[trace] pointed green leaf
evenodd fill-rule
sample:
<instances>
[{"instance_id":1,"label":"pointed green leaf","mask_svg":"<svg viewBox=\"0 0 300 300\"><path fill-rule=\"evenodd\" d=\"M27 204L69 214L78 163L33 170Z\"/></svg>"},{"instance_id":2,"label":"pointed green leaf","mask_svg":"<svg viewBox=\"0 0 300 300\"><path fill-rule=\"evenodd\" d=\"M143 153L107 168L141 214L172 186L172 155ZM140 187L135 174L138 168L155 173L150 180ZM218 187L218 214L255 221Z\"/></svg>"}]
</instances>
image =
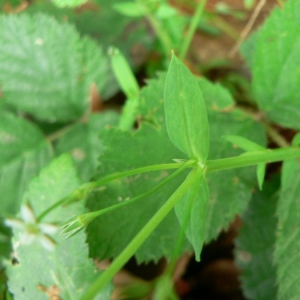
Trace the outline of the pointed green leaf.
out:
<instances>
[{"instance_id":1,"label":"pointed green leaf","mask_svg":"<svg viewBox=\"0 0 300 300\"><path fill-rule=\"evenodd\" d=\"M118 12L126 16L133 17L141 17L145 15L146 13L145 9L137 2L139 1L122 1L124 2L115 3L113 6L114 9Z\"/></svg>"},{"instance_id":2,"label":"pointed green leaf","mask_svg":"<svg viewBox=\"0 0 300 300\"><path fill-rule=\"evenodd\" d=\"M0 215L5 216L8 214L14 214L18 211L22 195L32 177L36 176L43 167L50 161L52 154L52 150L50 144L47 142L42 133L35 125L21 118L15 117L14 115L2 112L0 115L0 187L1 197L0 204L1 208Z\"/></svg>"},{"instance_id":3,"label":"pointed green leaf","mask_svg":"<svg viewBox=\"0 0 300 300\"><path fill-rule=\"evenodd\" d=\"M34 241L29 245L20 244L20 238L21 234L20 230L15 229L14 250L18 260L17 264L9 264L7 267L7 273L9 277L9 289L14 295L15 299L49 299L46 292L49 290L55 291L60 298L66 300L76 300L96 277L95 268L92 262L88 257L88 250L85 240L86 237L84 232L79 233L71 239L65 240L58 232L53 237L57 243L54 251L50 252L41 246L38 241ZM79 181L76 175L76 171L69 156L65 154L54 161L42 171L39 177L32 181L28 192L23 199L29 201L36 216L37 216L54 203L67 195L79 185ZM72 217L85 211L84 205L80 202L66 207L59 207L44 218L41 223L60 223ZM104 290L104 294L102 299L109 299L109 290Z\"/></svg>"},{"instance_id":4,"label":"pointed green leaf","mask_svg":"<svg viewBox=\"0 0 300 300\"><path fill-rule=\"evenodd\" d=\"M265 186L264 191L260 192L256 191L253 195L248 208L243 217L243 225L239 233L236 243L237 247L235 255L239 267L242 271L241 278L244 293L247 299L262 300L276 299L277 290L276 283L276 267L274 266L273 259L274 246L276 238L275 233L277 222L275 215L276 207L278 198L277 193L279 186L278 180L272 180L272 182L267 182Z\"/></svg>"},{"instance_id":5,"label":"pointed green leaf","mask_svg":"<svg viewBox=\"0 0 300 300\"><path fill-rule=\"evenodd\" d=\"M199 81L200 87L207 106L207 110L210 122L210 132L211 134L209 159L215 159L238 155L242 153L239 149L233 147L224 141L221 137L225 135L231 135L233 134L243 136L263 146L266 144L266 137L262 126L256 122L248 115L233 106L234 102L229 92L223 87L217 84L213 84L202 77ZM241 214L247 207L248 200L251 198L253 186L255 183L255 167L230 170L206 175L209 188L211 201L209 202L208 223L206 237L206 243L217 237L222 229L227 227L237 214ZM165 77L165 73L161 73L158 80L150 80L149 85L144 88L141 93L141 100L140 113L142 114L141 119L158 129L165 130L165 116L162 104L163 100L163 89Z\"/></svg>"},{"instance_id":6,"label":"pointed green leaf","mask_svg":"<svg viewBox=\"0 0 300 300\"><path fill-rule=\"evenodd\" d=\"M299 90L300 81L299 70L300 58L299 54L300 40L300 26L299 19L300 11L299 0L288 0L284 5L283 9L276 7L266 22L250 41L250 48L255 49L250 54L249 59L253 75L253 86L254 96L261 110L265 112L270 120L287 127L300 129L300 112L299 103L300 99Z\"/></svg>"},{"instance_id":7,"label":"pointed green leaf","mask_svg":"<svg viewBox=\"0 0 300 300\"><path fill-rule=\"evenodd\" d=\"M175 211L181 225L184 229L187 237L193 246L195 253L197 261L200 261L200 256L202 248L204 243L205 237L205 231L209 200L209 192L206 180L204 176L202 168L198 168L193 172L196 172L195 178L192 187L188 190L183 198L177 203L175 207Z\"/></svg>"},{"instance_id":8,"label":"pointed green leaf","mask_svg":"<svg viewBox=\"0 0 300 300\"><path fill-rule=\"evenodd\" d=\"M204 100L198 84L195 78L184 64L173 54L167 76L165 85L164 102L167 129L169 137L173 144L190 158L196 159L204 164L208 156L209 144L209 132L207 115Z\"/></svg>"},{"instance_id":9,"label":"pointed green leaf","mask_svg":"<svg viewBox=\"0 0 300 300\"><path fill-rule=\"evenodd\" d=\"M277 233L277 238L275 246L275 254L274 259L277 269L278 300L290 299L297 299L300 294L300 283L299 272L300 258L299 254L300 244L300 232L299 228L300 212L300 161L299 160L290 160L283 163L281 187L279 201L277 211L278 222Z\"/></svg>"}]
</instances>

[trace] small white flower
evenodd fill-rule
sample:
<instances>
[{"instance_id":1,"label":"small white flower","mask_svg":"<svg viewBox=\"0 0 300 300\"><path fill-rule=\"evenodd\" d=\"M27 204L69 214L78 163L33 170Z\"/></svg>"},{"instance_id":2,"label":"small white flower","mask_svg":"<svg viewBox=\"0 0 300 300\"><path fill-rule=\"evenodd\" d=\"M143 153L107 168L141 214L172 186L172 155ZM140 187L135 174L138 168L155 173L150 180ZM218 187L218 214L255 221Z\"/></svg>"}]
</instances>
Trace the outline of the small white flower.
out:
<instances>
[{"instance_id":1,"label":"small white flower","mask_svg":"<svg viewBox=\"0 0 300 300\"><path fill-rule=\"evenodd\" d=\"M56 242L49 236L54 234L59 229L56 225L48 223L40 223L38 222L33 210L29 204L21 205L20 214L20 218L6 218L5 221L6 226L10 227L19 231L20 231L20 243L23 244L28 245L34 242L34 241L38 241L44 248L52 252L55 248Z\"/></svg>"}]
</instances>

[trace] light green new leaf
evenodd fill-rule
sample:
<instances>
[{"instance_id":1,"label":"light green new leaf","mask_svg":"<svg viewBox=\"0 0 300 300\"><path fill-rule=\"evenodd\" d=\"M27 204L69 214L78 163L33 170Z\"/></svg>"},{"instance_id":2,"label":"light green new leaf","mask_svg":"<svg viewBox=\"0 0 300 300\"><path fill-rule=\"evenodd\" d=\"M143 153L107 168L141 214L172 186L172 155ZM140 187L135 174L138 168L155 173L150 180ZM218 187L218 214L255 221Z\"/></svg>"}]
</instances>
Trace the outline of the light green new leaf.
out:
<instances>
[{"instance_id":1,"label":"light green new leaf","mask_svg":"<svg viewBox=\"0 0 300 300\"><path fill-rule=\"evenodd\" d=\"M145 15L146 13L146 12L142 5L139 4L138 1L122 1L124 2L115 3L113 6L114 9L118 12L126 16L133 17L141 17Z\"/></svg>"},{"instance_id":2,"label":"light green new leaf","mask_svg":"<svg viewBox=\"0 0 300 300\"><path fill-rule=\"evenodd\" d=\"M86 2L88 1L86 0L52 0L54 4L58 6L59 7L70 7L75 8L73 7L79 6L85 3Z\"/></svg>"},{"instance_id":3,"label":"light green new leaf","mask_svg":"<svg viewBox=\"0 0 300 300\"><path fill-rule=\"evenodd\" d=\"M277 270L278 300L293 299L298 299L300 292L300 281L299 272L300 258L299 254L300 244L300 232L299 228L300 212L300 164L299 160L290 160L283 163L281 187L279 201L277 211L278 222L274 261L276 262Z\"/></svg>"},{"instance_id":4,"label":"light green new leaf","mask_svg":"<svg viewBox=\"0 0 300 300\"><path fill-rule=\"evenodd\" d=\"M204 244L205 236L206 218L208 209L209 199L209 192L206 180L204 176L202 168L198 168L191 172L196 172L195 180L192 186L186 193L184 197L177 203L175 207L175 211L181 225L184 229L187 237L193 246L195 253L197 261L200 261L200 256L203 245Z\"/></svg>"},{"instance_id":5,"label":"light green new leaf","mask_svg":"<svg viewBox=\"0 0 300 300\"><path fill-rule=\"evenodd\" d=\"M133 73L129 64L124 56L120 51L119 49L115 48L110 48L109 52L111 59L111 63L114 74L115 75L122 90L125 94L127 98L129 98L136 97L139 93L139 86L137 81Z\"/></svg>"},{"instance_id":6,"label":"light green new leaf","mask_svg":"<svg viewBox=\"0 0 300 300\"><path fill-rule=\"evenodd\" d=\"M290 128L300 129L300 109L299 105L300 99L299 91L300 79L299 72L300 58L299 54L300 40L300 21L299 23L300 9L299 0L290 0L285 2L284 9L275 8L271 15L259 31L255 35L255 44L252 43L253 39L249 40L252 45L253 53L250 53L249 59L253 76L253 86L254 96L261 110L267 114L268 118L277 123Z\"/></svg>"},{"instance_id":7,"label":"light green new leaf","mask_svg":"<svg viewBox=\"0 0 300 300\"><path fill-rule=\"evenodd\" d=\"M110 48L111 63L114 74L122 90L125 94L127 98L121 115L119 127L123 130L131 130L136 119L137 110L139 103L139 95L140 89L138 83L130 66L123 54L116 48Z\"/></svg>"},{"instance_id":8,"label":"light green new leaf","mask_svg":"<svg viewBox=\"0 0 300 300\"><path fill-rule=\"evenodd\" d=\"M274 246L276 238L275 233L277 222L275 215L276 207L278 198L277 193L279 186L278 180L273 180L265 184L264 191L260 192L256 191L253 195L248 208L243 217L243 225L239 233L236 243L237 247L235 257L239 267L242 271L241 276L243 291L247 299L258 300L265 300L276 299L277 290L276 283L276 267L274 266L273 259Z\"/></svg>"},{"instance_id":9,"label":"light green new leaf","mask_svg":"<svg viewBox=\"0 0 300 300\"><path fill-rule=\"evenodd\" d=\"M20 15L0 16L0 37L1 41L0 52L0 81L7 103L19 111L28 113L41 120L65 122L79 118L88 110L89 102L89 89L91 84L104 80L108 65L101 51L94 42L86 38L81 40L79 35L73 27L66 23L60 23L53 18L42 14L32 16Z\"/></svg>"},{"instance_id":10,"label":"light green new leaf","mask_svg":"<svg viewBox=\"0 0 300 300\"><path fill-rule=\"evenodd\" d=\"M7 272L9 279L8 285L16 300L35 299L45 300L49 299L47 291L51 290L64 300L76 300L96 277L95 268L92 262L88 257L88 248L85 242L86 237L84 232L81 232L71 239L66 240L58 233L53 236L57 243L54 251L50 252L45 249L35 240L29 245L20 244L20 237L22 232L14 228L14 250L18 260L17 264L7 266ZM67 154L58 158L43 170L39 177L32 181L28 193L24 196L24 201L29 201L33 210L37 216L54 203L67 195L80 185L71 159ZM66 207L59 207L48 215L41 221L44 223L60 223L78 214L85 212L84 203L77 203ZM109 299L109 291L105 289L101 299Z\"/></svg>"},{"instance_id":11,"label":"light green new leaf","mask_svg":"<svg viewBox=\"0 0 300 300\"><path fill-rule=\"evenodd\" d=\"M204 100L198 84L195 78L184 64L173 54L165 83L164 102L167 129L169 137L173 144L190 158L195 159L204 164L208 156L209 144L209 130L206 110Z\"/></svg>"},{"instance_id":12,"label":"light green new leaf","mask_svg":"<svg viewBox=\"0 0 300 300\"><path fill-rule=\"evenodd\" d=\"M36 176L43 167L50 161L52 154L52 150L50 145L46 140L38 128L29 122L21 118L16 117L8 113L0 113L0 189L1 197L0 204L1 208L0 215L5 216L8 214L14 214L18 211L22 195L32 177Z\"/></svg>"}]
</instances>

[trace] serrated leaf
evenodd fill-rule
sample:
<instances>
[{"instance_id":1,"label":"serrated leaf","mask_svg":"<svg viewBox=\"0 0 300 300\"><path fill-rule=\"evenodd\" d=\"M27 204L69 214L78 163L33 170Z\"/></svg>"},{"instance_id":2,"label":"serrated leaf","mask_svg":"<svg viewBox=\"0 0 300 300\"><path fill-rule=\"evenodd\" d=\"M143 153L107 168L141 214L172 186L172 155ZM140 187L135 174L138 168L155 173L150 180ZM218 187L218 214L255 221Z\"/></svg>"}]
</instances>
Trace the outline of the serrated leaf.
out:
<instances>
[{"instance_id":1,"label":"serrated leaf","mask_svg":"<svg viewBox=\"0 0 300 300\"><path fill-rule=\"evenodd\" d=\"M279 187L278 179L271 182L267 182L265 186L264 191L260 192L256 191L251 200L248 208L243 217L243 225L239 233L236 243L237 247L235 255L239 267L242 271L241 278L244 293L247 299L262 300L276 299L277 290L276 285L276 269L273 263L273 258L274 246L276 238L275 233L277 221L275 213L278 198L277 191Z\"/></svg>"},{"instance_id":2,"label":"serrated leaf","mask_svg":"<svg viewBox=\"0 0 300 300\"><path fill-rule=\"evenodd\" d=\"M243 136L262 145L266 145L266 139L263 127L259 124L254 122L252 118L243 112L237 109L233 109L233 100L230 101L230 95L227 90L217 85L217 98L216 95L216 86L204 78L199 81L203 96L206 102L211 135L209 159L215 159L238 155L241 151L225 143L221 136L228 135L236 135ZM208 214L206 236L206 243L217 237L218 233L223 229L227 227L237 214L241 214L247 207L248 201L250 200L255 179L254 167L231 170L229 170L206 175L210 193L210 200Z\"/></svg>"},{"instance_id":3,"label":"serrated leaf","mask_svg":"<svg viewBox=\"0 0 300 300\"><path fill-rule=\"evenodd\" d=\"M35 242L30 245L25 245L19 244L20 232L15 229L14 249L18 260L18 264L7 266L7 273L9 277L8 285L10 290L14 295L15 299L48 299L47 293L52 292L63 299L77 299L81 295L83 291L95 278L95 269L90 259L88 259L88 249L85 243L85 233L81 232L70 240L66 240L57 234L54 237L57 243L56 249L51 253ZM37 216L50 206L67 195L79 185L79 181L76 175L76 171L69 156L65 155L58 158L42 171L39 177L32 181L28 192L23 199L29 201L34 212ZM45 217L42 222L55 223L60 223L69 218L85 211L83 203L77 203L66 207L59 207ZM110 293L105 289L103 299L108 299Z\"/></svg>"},{"instance_id":4,"label":"serrated leaf","mask_svg":"<svg viewBox=\"0 0 300 300\"><path fill-rule=\"evenodd\" d=\"M79 174L83 181L86 181L91 179L98 164L98 158L104 148L103 143L100 141L99 132L107 127L117 125L119 117L118 114L112 111L108 111L103 113L91 115L87 123L79 124L74 125L58 142L56 146L56 152L59 154L66 152L70 153L76 166L78 167Z\"/></svg>"},{"instance_id":5,"label":"serrated leaf","mask_svg":"<svg viewBox=\"0 0 300 300\"><path fill-rule=\"evenodd\" d=\"M76 119L83 115L88 110L89 92L90 85L95 82L99 83L99 71L103 78L108 66L100 49L90 40L86 38L81 41L79 35L72 26L66 23L59 24L54 18L40 14L29 16L24 14L20 15L1 16L0 21L1 30L0 35L1 42L0 53L0 80L7 104L11 105L19 111L28 113L41 120L63 122ZM86 53L94 55L86 58ZM94 71L96 62L98 72Z\"/></svg>"},{"instance_id":6,"label":"serrated leaf","mask_svg":"<svg viewBox=\"0 0 300 300\"><path fill-rule=\"evenodd\" d=\"M210 140L210 152L209 159L215 159L238 155L240 151L232 147L222 139L223 135L235 134L246 137L262 145L266 145L266 138L263 128L260 124L253 122L253 119L238 109L234 109L232 96L222 86L213 84L205 79L200 79L198 82L205 100L209 119L211 139ZM210 194L210 199L206 232L206 243L217 237L220 231L228 226L237 214L241 214L246 208L249 201L255 180L254 167L241 169L229 170L212 174L207 174L207 178ZM163 130L165 126L163 104L163 93L165 74L161 73L158 80L150 80L149 85L144 88L141 93L141 104L140 108L141 118L158 128Z\"/></svg>"},{"instance_id":7,"label":"serrated leaf","mask_svg":"<svg viewBox=\"0 0 300 300\"><path fill-rule=\"evenodd\" d=\"M102 216L92 222L88 228L88 239L91 256L96 258L109 258L116 257L173 193L184 178L186 172L170 182L152 195ZM172 162L171 156L177 157L181 153L170 142L165 131L156 131L148 126L144 125L134 133L113 129L101 133L101 139L105 144L106 149L100 157L100 162L98 178L114 172L122 171L153 164ZM117 180L104 186L101 191L96 191L89 197L88 206L91 211L98 210L142 194L151 189L173 172L171 169L132 176L122 180ZM136 253L136 257L139 262L158 260L163 256L170 257L180 230L179 224L173 210L151 235ZM189 248L189 244L186 240L182 249Z\"/></svg>"},{"instance_id":8,"label":"serrated leaf","mask_svg":"<svg viewBox=\"0 0 300 300\"><path fill-rule=\"evenodd\" d=\"M300 209L299 205L300 201L300 164L299 160L287 160L283 164L280 195L276 214L278 218L277 237L275 247L275 251L274 260L277 267L277 271L278 299L298 299L300 292L300 282L298 274L299 270L300 259L299 255L300 239L299 221L300 217Z\"/></svg>"},{"instance_id":9,"label":"serrated leaf","mask_svg":"<svg viewBox=\"0 0 300 300\"><path fill-rule=\"evenodd\" d=\"M166 118L166 122L168 134L173 144L190 158L194 158L204 164L208 156L209 142L209 132L207 116L205 105L201 91L194 76L190 72L184 64L173 54L169 68L165 84L164 103Z\"/></svg>"},{"instance_id":10,"label":"serrated leaf","mask_svg":"<svg viewBox=\"0 0 300 300\"><path fill-rule=\"evenodd\" d=\"M206 180L204 176L202 168L198 168L193 172L196 172L194 182L190 189L186 193L182 199L177 203L175 207L175 211L181 225L184 229L187 237L193 246L195 253L197 261L200 261L200 256L201 252L204 242L205 236L206 218L208 209L209 199L209 192Z\"/></svg>"},{"instance_id":11,"label":"serrated leaf","mask_svg":"<svg viewBox=\"0 0 300 300\"><path fill-rule=\"evenodd\" d=\"M181 152L174 147L167 136L164 116L163 102L165 74L161 74L159 78L150 80L147 85L141 92L141 105L139 109L143 122L142 127L134 133L111 130L101 133L102 140L107 150L101 154L98 178L114 172L122 171L153 164L171 162L173 158L182 158ZM184 177L178 177L152 196L114 211L114 213L101 216L89 225L88 232L88 239L92 257L109 258L117 256L140 229L161 206L180 184ZM231 170L207 176L210 193L210 198L205 241L207 242L216 237L221 230L227 227L237 214L242 213L246 208L251 195L255 179L254 168L247 168L243 170ZM204 97L207 101L212 134L210 159L213 159L236 155L241 153L226 143L221 137L227 134L236 134L245 136L263 145L266 140L261 126L253 122L252 118L237 110L232 111L232 101L222 101L221 96L228 97L228 93L220 87L220 105L217 99L211 98L216 86L206 81L201 83L201 88L204 92ZM117 203L150 190L169 174L170 170L165 171L138 175L123 180L119 180L105 186L105 191L94 191L89 199L88 206L91 212ZM179 233L179 226L175 213L171 212L161 225L151 235L137 253L137 258L139 262L154 260L156 261L163 256L170 257ZM189 244L186 240L182 249L191 249ZM229 104L230 110L226 109L225 102ZM224 109L215 110L218 105Z\"/></svg>"},{"instance_id":12,"label":"serrated leaf","mask_svg":"<svg viewBox=\"0 0 300 300\"><path fill-rule=\"evenodd\" d=\"M41 169L49 162L52 155L52 151L51 147L37 127L25 120L4 112L0 114L0 189L2 197L0 201L1 205L1 215L6 217L6 214L14 214L18 211L22 195L32 177L36 176Z\"/></svg>"},{"instance_id":13,"label":"serrated leaf","mask_svg":"<svg viewBox=\"0 0 300 300\"><path fill-rule=\"evenodd\" d=\"M270 119L274 122L290 128L300 129L300 112L299 105L300 97L298 91L300 83L299 70L300 58L298 50L300 46L300 24L299 22L300 8L298 0L291 0L286 2L283 9L275 8L271 15L266 21L263 27L257 33L255 39L255 47L253 55L251 59L251 67L253 75L253 89L255 98L261 110L265 112Z\"/></svg>"}]
</instances>

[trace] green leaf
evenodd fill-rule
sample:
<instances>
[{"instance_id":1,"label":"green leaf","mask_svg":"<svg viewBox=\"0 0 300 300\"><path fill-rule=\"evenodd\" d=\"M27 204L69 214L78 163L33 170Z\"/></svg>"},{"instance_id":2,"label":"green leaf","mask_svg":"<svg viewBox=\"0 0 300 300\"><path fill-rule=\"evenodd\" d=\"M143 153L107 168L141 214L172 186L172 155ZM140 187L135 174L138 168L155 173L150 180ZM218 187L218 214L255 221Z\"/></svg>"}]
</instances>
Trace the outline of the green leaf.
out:
<instances>
[{"instance_id":1,"label":"green leaf","mask_svg":"<svg viewBox=\"0 0 300 300\"><path fill-rule=\"evenodd\" d=\"M54 4L58 6L59 7L70 7L75 8L73 7L79 6L85 3L86 2L88 1L86 0L52 0Z\"/></svg>"},{"instance_id":2,"label":"green leaf","mask_svg":"<svg viewBox=\"0 0 300 300\"><path fill-rule=\"evenodd\" d=\"M209 192L206 180L203 173L203 169L197 168L194 182L192 186L186 193L184 197L177 203L175 207L175 211L181 225L185 230L187 237L193 246L195 253L197 261L200 261L200 256L201 252L204 242L205 236L206 218L208 209L209 197Z\"/></svg>"},{"instance_id":3,"label":"green leaf","mask_svg":"<svg viewBox=\"0 0 300 300\"><path fill-rule=\"evenodd\" d=\"M20 15L0 16L1 38L2 43L0 49L0 80L7 104L11 105L19 111L28 113L41 120L65 122L79 118L87 111L89 103L89 89L91 84L95 82L99 83L99 78L103 81L108 66L100 50L92 41L87 39L80 40L80 36L70 24L61 24L51 17L40 14L29 16L24 14Z\"/></svg>"},{"instance_id":4,"label":"green leaf","mask_svg":"<svg viewBox=\"0 0 300 300\"><path fill-rule=\"evenodd\" d=\"M163 72L158 79L149 80L147 86L142 89L141 94L140 118L143 122L141 128L134 132L124 132L114 129L101 133L101 140L106 148L100 157L99 178L111 173L159 163L168 163L174 158L182 158L182 153L172 145L167 135L163 102L164 94L165 75ZM138 202L123 207L117 210L112 214L103 215L91 223L88 228L88 240L92 258L113 258L117 256L137 233L163 204L180 184L184 178L184 174L169 183L156 193ZM230 170L207 176L210 193L210 198L205 241L208 242L217 236L221 230L227 227L237 214L241 214L246 208L251 195L255 178L254 168ZM217 87L207 81L201 82L201 88L207 102L212 136L211 143L210 159L239 155L241 151L232 147L221 138L224 135L235 134L244 136L264 146L265 138L263 128L242 112L232 109L232 101L224 101L224 97L228 99L228 92L220 87L218 99L212 98ZM102 187L102 191L94 191L89 198L88 205L90 211L95 211L147 192L173 171L166 170L133 176L127 179L117 180ZM157 260L163 256L170 257L180 231L178 221L173 210L163 222L153 233L139 250L136 255L138 262ZM185 240L182 251L191 250L191 245ZM214 109L221 106L223 109Z\"/></svg>"},{"instance_id":5,"label":"green leaf","mask_svg":"<svg viewBox=\"0 0 300 300\"><path fill-rule=\"evenodd\" d=\"M79 124L74 125L58 142L56 146L56 153L60 154L66 152L70 153L82 179L84 181L91 179L98 164L98 157L104 149L103 143L100 141L99 132L105 128L110 126L117 125L119 117L116 112L110 111L103 112L105 113L91 115L87 123Z\"/></svg>"},{"instance_id":6,"label":"green leaf","mask_svg":"<svg viewBox=\"0 0 300 300\"><path fill-rule=\"evenodd\" d=\"M299 221L300 217L300 209L299 205L300 201L300 164L299 160L290 160L283 163L281 187L277 211L278 222L277 233L277 237L275 247L275 253L274 258L277 268L278 299L298 299L300 292L300 282L298 274L300 261L299 253L300 241Z\"/></svg>"},{"instance_id":7,"label":"green leaf","mask_svg":"<svg viewBox=\"0 0 300 300\"><path fill-rule=\"evenodd\" d=\"M238 155L242 151L233 147L224 141L221 137L225 135L237 135L245 137L261 145L266 145L266 139L263 127L242 111L232 108L233 101L227 90L218 85L213 84L205 79L201 79L199 82L204 99L205 99L210 127L210 150L209 159L215 159ZM230 170L206 175L210 193L210 199L206 232L206 243L217 237L221 230L228 227L237 214L241 214L247 208L248 202L251 198L253 186L255 182L255 167Z\"/></svg>"},{"instance_id":8,"label":"green leaf","mask_svg":"<svg viewBox=\"0 0 300 300\"><path fill-rule=\"evenodd\" d=\"M199 79L199 84L206 103L211 134L209 159L215 159L238 155L241 151L231 146L221 138L224 135L236 134L247 138L256 142L261 145L266 145L266 139L263 127L242 111L235 109L233 105L234 101L228 91L219 85L213 84L205 79ZM239 169L229 170L212 174L207 174L207 180L209 187L210 195L210 199L206 232L206 243L217 237L220 231L227 227L237 214L241 214L246 208L251 196L255 178L254 167ZM145 122L149 123L155 128L164 130L165 126L163 104L163 92L165 78L165 74L161 73L158 80L150 80L149 85L144 88L141 93L141 105L139 109L142 116L138 117Z\"/></svg>"},{"instance_id":9,"label":"green leaf","mask_svg":"<svg viewBox=\"0 0 300 300\"><path fill-rule=\"evenodd\" d=\"M140 4L136 1L137 2L131 1L122 1L124 2L117 3L113 5L113 8L118 12L126 16L133 17L141 17L145 15L146 13L146 12L143 8L143 6L139 5Z\"/></svg>"},{"instance_id":10,"label":"green leaf","mask_svg":"<svg viewBox=\"0 0 300 300\"><path fill-rule=\"evenodd\" d=\"M253 77L253 89L255 98L261 110L265 112L270 120L286 127L300 129L300 110L299 105L300 97L298 92L300 83L299 70L300 58L298 50L300 46L300 24L299 22L300 8L298 0L291 0L286 2L283 9L275 8L271 15L267 20L264 25L257 33L255 39L255 46L254 53L250 56L250 60Z\"/></svg>"},{"instance_id":11,"label":"green leaf","mask_svg":"<svg viewBox=\"0 0 300 300\"><path fill-rule=\"evenodd\" d=\"M29 245L20 244L20 232L15 229L14 250L18 260L17 264L7 266L7 273L9 277L8 285L10 290L14 295L15 299L49 299L46 293L50 291L55 292L62 299L78 299L82 293L96 277L95 268L92 262L88 257L88 249L85 243L85 233L81 232L71 239L67 241L57 234L54 237L57 243L54 252L50 252L43 248L39 243L35 242ZM29 201L36 216L42 213L47 207L52 205L67 195L79 185L79 181L76 175L76 171L69 156L65 155L58 158L42 171L39 177L32 181L28 193L24 196L24 201ZM59 207L44 218L43 222L52 223L60 223L76 215L85 211L83 203L78 203L65 207ZM105 289L101 299L108 299L110 290Z\"/></svg>"},{"instance_id":12,"label":"green leaf","mask_svg":"<svg viewBox=\"0 0 300 300\"><path fill-rule=\"evenodd\" d=\"M37 175L42 168L49 162L52 155L52 149L38 128L24 119L18 118L10 114L2 112L0 115L0 189L2 197L0 201L1 205L1 215L6 217L6 214L15 214L19 209L21 197L31 178Z\"/></svg>"},{"instance_id":13,"label":"green leaf","mask_svg":"<svg viewBox=\"0 0 300 300\"><path fill-rule=\"evenodd\" d=\"M119 125L120 129L125 130L131 130L136 120L136 116L137 110L139 103L139 95L140 89L137 81L131 69L129 64L123 54L116 48L110 48L111 63L114 74L122 90L125 94L127 98L124 106L122 112Z\"/></svg>"},{"instance_id":14,"label":"green leaf","mask_svg":"<svg viewBox=\"0 0 300 300\"><path fill-rule=\"evenodd\" d=\"M126 205L112 212L101 216L93 221L88 228L88 240L91 256L95 258L113 258L119 255L127 245L173 193L185 178L186 171L164 186L152 195L132 204ZM172 157L180 157L180 151L175 148L169 140L165 131L155 131L151 127L144 125L134 133L117 129L111 129L100 133L100 137L106 148L100 156L100 164L97 179L113 172L123 171L153 164L172 162ZM94 191L89 198L88 205L90 211L96 211L132 198L144 193L155 187L159 182L167 177L174 170L163 170L133 176L107 184L98 191ZM180 231L180 226L173 210L149 237L137 252L136 257L138 262L157 261L163 256L170 257L178 235ZM185 250L190 247L189 243L185 240L183 247Z\"/></svg>"},{"instance_id":15,"label":"green leaf","mask_svg":"<svg viewBox=\"0 0 300 300\"><path fill-rule=\"evenodd\" d=\"M204 164L208 156L209 142L209 132L207 116L205 105L201 91L194 76L190 72L184 64L178 60L174 54L173 54L166 80L165 86L164 103L166 118L166 123L169 137L173 144L190 158L194 158Z\"/></svg>"},{"instance_id":16,"label":"green leaf","mask_svg":"<svg viewBox=\"0 0 300 300\"><path fill-rule=\"evenodd\" d=\"M1 295L2 275L3 272L4 274L4 268L3 261L9 259L9 256L11 252L11 231L8 227L4 225L3 218L0 218L0 295ZM4 277L3 280L4 282Z\"/></svg>"},{"instance_id":17,"label":"green leaf","mask_svg":"<svg viewBox=\"0 0 300 300\"><path fill-rule=\"evenodd\" d=\"M262 300L276 299L277 290L276 283L276 269L273 263L273 258L274 246L276 238L275 233L277 222L275 212L278 198L277 193L279 186L278 180L272 180L272 182L266 182L264 191L260 192L256 191L253 195L248 208L243 217L243 225L240 231L236 242L237 248L235 255L239 267L242 271L241 276L243 291L247 299Z\"/></svg>"},{"instance_id":18,"label":"green leaf","mask_svg":"<svg viewBox=\"0 0 300 300\"><path fill-rule=\"evenodd\" d=\"M139 93L140 88L139 87L138 83L131 69L129 64L124 56L120 51L119 49L115 48L111 48L109 54L110 52L111 59L111 63L114 74L115 75L122 90L125 94L127 98L129 98L136 97Z\"/></svg>"},{"instance_id":19,"label":"green leaf","mask_svg":"<svg viewBox=\"0 0 300 300\"><path fill-rule=\"evenodd\" d=\"M177 10L172 6L167 3L160 3L159 7L155 14L158 19L164 19L177 16L178 17L180 16L177 14Z\"/></svg>"}]
</instances>

